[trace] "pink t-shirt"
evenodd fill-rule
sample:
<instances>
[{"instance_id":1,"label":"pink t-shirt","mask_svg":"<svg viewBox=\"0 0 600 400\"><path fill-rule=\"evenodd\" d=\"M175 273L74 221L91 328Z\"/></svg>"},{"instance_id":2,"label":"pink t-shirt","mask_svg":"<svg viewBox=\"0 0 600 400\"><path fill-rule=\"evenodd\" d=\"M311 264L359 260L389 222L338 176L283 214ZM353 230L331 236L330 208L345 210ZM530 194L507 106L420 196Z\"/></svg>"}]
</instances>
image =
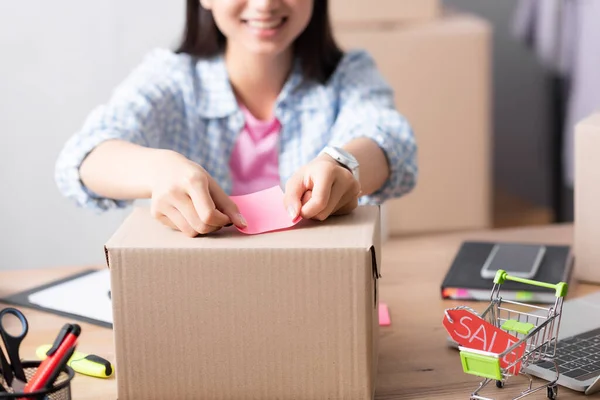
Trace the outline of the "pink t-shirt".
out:
<instances>
[{"instance_id":1,"label":"pink t-shirt","mask_svg":"<svg viewBox=\"0 0 600 400\"><path fill-rule=\"evenodd\" d=\"M276 118L267 121L257 120L244 106L240 105L242 111L245 117L245 125L234 146L230 161L230 166L232 177L232 195L244 195L272 187L280 184L280 180L278 164L278 142L281 125Z\"/></svg>"}]
</instances>

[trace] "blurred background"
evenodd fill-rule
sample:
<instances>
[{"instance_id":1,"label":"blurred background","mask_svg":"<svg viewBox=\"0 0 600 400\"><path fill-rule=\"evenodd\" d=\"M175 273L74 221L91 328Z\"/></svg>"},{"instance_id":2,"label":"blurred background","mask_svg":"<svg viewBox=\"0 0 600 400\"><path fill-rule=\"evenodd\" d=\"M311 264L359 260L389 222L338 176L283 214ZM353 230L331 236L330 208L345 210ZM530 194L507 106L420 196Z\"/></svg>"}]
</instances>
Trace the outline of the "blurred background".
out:
<instances>
[{"instance_id":1,"label":"blurred background","mask_svg":"<svg viewBox=\"0 0 600 400\"><path fill-rule=\"evenodd\" d=\"M385 77L395 89L398 109L410 119L418 139L421 174L417 189L410 195L385 205L386 228L391 235L409 235L458 230L568 222L573 220L571 153L570 143L572 124L600 107L600 98L575 98L586 90L572 90L576 86L600 93L599 82L588 81L584 72L592 67L577 52L581 43L579 29L586 25L582 16L600 18L598 6L586 13L579 9L591 1L533 0L330 0L335 37L344 48L364 48L372 53ZM0 236L2 253L0 269L28 269L58 266L100 264L104 262L103 245L130 210L99 214L79 208L59 195L54 182L54 162L65 141L77 130L93 107L107 100L113 87L154 47L174 48L182 30L185 1L142 0L86 2L72 0L0 2L0 155ZM598 47L600 36L597 29L585 45ZM558 38L547 32L560 32Z\"/></svg>"}]
</instances>

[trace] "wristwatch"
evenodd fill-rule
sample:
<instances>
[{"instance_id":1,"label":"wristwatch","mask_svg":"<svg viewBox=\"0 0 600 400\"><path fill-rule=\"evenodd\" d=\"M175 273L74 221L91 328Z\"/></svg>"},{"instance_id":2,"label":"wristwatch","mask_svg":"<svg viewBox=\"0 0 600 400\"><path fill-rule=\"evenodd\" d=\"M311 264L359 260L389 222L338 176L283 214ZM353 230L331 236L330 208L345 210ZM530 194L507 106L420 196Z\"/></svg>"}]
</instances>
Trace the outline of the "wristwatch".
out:
<instances>
[{"instance_id":1,"label":"wristwatch","mask_svg":"<svg viewBox=\"0 0 600 400\"><path fill-rule=\"evenodd\" d=\"M326 146L321 152L320 154L327 154L339 163L343 167L347 169L352 173L356 180L359 180L359 164L355 157L344 149L337 147L330 146Z\"/></svg>"}]
</instances>

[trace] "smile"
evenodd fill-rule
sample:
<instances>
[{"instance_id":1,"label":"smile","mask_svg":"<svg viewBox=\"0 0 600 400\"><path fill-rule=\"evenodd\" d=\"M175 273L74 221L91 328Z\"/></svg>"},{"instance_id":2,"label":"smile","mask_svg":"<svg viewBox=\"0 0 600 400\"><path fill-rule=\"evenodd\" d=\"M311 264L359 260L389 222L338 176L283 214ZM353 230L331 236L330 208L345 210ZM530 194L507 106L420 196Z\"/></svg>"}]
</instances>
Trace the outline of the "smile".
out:
<instances>
[{"instance_id":1,"label":"smile","mask_svg":"<svg viewBox=\"0 0 600 400\"><path fill-rule=\"evenodd\" d=\"M287 17L282 17L284 18L280 18L268 20L261 20L255 19L241 20L250 27L256 29L267 30L271 30L276 29L280 27L287 21Z\"/></svg>"}]
</instances>

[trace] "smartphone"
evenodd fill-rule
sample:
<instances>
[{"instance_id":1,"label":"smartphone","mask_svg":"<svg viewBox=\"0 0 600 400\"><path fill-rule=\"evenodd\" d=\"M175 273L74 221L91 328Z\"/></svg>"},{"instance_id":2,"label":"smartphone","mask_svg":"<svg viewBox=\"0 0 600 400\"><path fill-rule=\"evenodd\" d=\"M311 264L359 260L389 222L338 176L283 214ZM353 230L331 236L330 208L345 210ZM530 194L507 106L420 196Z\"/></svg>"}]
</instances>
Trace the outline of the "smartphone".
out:
<instances>
[{"instance_id":1,"label":"smartphone","mask_svg":"<svg viewBox=\"0 0 600 400\"><path fill-rule=\"evenodd\" d=\"M506 271L509 275L529 279L533 278L536 274L542 262L547 248L543 245L510 243L495 244L482 267L481 272L481 277L487 279L493 279L497 271L501 269Z\"/></svg>"}]
</instances>

